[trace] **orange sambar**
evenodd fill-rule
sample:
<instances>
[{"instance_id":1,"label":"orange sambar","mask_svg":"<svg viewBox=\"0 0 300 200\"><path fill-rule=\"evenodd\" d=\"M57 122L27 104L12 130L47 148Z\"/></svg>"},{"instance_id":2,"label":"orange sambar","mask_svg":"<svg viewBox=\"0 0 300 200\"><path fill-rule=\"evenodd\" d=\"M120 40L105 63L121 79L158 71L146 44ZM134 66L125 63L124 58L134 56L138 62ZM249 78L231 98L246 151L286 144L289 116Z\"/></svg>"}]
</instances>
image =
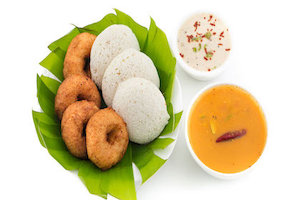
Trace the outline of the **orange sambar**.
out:
<instances>
[{"instance_id":1,"label":"orange sambar","mask_svg":"<svg viewBox=\"0 0 300 200\"><path fill-rule=\"evenodd\" d=\"M257 101L248 92L237 86L225 84L216 86L207 90L201 95L198 98L192 106L188 120L188 132L189 140L193 150L199 159L208 167L216 171L224 173L235 173L240 172L252 166L258 159L262 153L266 143L267 129L265 117L263 112ZM220 142L216 142L217 139L226 133L240 131L246 129L246 134L242 136Z\"/></svg>"}]
</instances>

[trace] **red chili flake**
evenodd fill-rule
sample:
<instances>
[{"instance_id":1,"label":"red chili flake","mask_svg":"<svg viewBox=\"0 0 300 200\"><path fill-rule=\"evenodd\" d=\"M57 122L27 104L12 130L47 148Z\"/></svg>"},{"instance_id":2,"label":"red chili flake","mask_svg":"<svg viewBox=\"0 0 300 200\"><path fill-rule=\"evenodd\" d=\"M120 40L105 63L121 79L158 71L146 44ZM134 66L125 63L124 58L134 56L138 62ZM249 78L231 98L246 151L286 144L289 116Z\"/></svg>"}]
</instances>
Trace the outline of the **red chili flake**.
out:
<instances>
[{"instance_id":1,"label":"red chili flake","mask_svg":"<svg viewBox=\"0 0 300 200\"><path fill-rule=\"evenodd\" d=\"M207 51L206 46L204 49L206 54L207 54Z\"/></svg>"},{"instance_id":2,"label":"red chili flake","mask_svg":"<svg viewBox=\"0 0 300 200\"><path fill-rule=\"evenodd\" d=\"M211 71L211 69L208 69L208 71Z\"/></svg>"},{"instance_id":3,"label":"red chili flake","mask_svg":"<svg viewBox=\"0 0 300 200\"><path fill-rule=\"evenodd\" d=\"M219 138L218 137L216 141L217 143L230 140L233 139L244 136L247 132L247 130L246 129L242 129L240 130L230 131L222 135Z\"/></svg>"},{"instance_id":4,"label":"red chili flake","mask_svg":"<svg viewBox=\"0 0 300 200\"><path fill-rule=\"evenodd\" d=\"M193 37L193 35L188 35L186 36L188 39L189 44L190 42Z\"/></svg>"},{"instance_id":5,"label":"red chili flake","mask_svg":"<svg viewBox=\"0 0 300 200\"><path fill-rule=\"evenodd\" d=\"M214 17L211 15L210 14L208 22L212 20L211 19Z\"/></svg>"},{"instance_id":6,"label":"red chili flake","mask_svg":"<svg viewBox=\"0 0 300 200\"><path fill-rule=\"evenodd\" d=\"M220 37L224 37L223 33L224 35L224 31L220 33Z\"/></svg>"},{"instance_id":7,"label":"red chili flake","mask_svg":"<svg viewBox=\"0 0 300 200\"><path fill-rule=\"evenodd\" d=\"M195 31L196 31L198 26L200 26L200 23L197 21L196 21L193 26L195 27Z\"/></svg>"},{"instance_id":8,"label":"red chili flake","mask_svg":"<svg viewBox=\"0 0 300 200\"><path fill-rule=\"evenodd\" d=\"M210 29L211 32L213 29Z\"/></svg>"},{"instance_id":9,"label":"red chili flake","mask_svg":"<svg viewBox=\"0 0 300 200\"><path fill-rule=\"evenodd\" d=\"M221 38L218 39L221 40Z\"/></svg>"},{"instance_id":10,"label":"red chili flake","mask_svg":"<svg viewBox=\"0 0 300 200\"><path fill-rule=\"evenodd\" d=\"M218 46L222 46L224 44L220 43L219 42Z\"/></svg>"},{"instance_id":11,"label":"red chili flake","mask_svg":"<svg viewBox=\"0 0 300 200\"><path fill-rule=\"evenodd\" d=\"M204 58L207 62L208 59L205 57Z\"/></svg>"},{"instance_id":12,"label":"red chili flake","mask_svg":"<svg viewBox=\"0 0 300 200\"><path fill-rule=\"evenodd\" d=\"M206 17L203 18L206 19Z\"/></svg>"},{"instance_id":13,"label":"red chili flake","mask_svg":"<svg viewBox=\"0 0 300 200\"><path fill-rule=\"evenodd\" d=\"M214 23L210 23L211 26L215 26L215 24Z\"/></svg>"},{"instance_id":14,"label":"red chili flake","mask_svg":"<svg viewBox=\"0 0 300 200\"><path fill-rule=\"evenodd\" d=\"M183 58L184 58L184 55L181 53L178 54Z\"/></svg>"},{"instance_id":15,"label":"red chili flake","mask_svg":"<svg viewBox=\"0 0 300 200\"><path fill-rule=\"evenodd\" d=\"M226 51L230 51L232 49L229 48L227 49L224 50Z\"/></svg>"},{"instance_id":16,"label":"red chili flake","mask_svg":"<svg viewBox=\"0 0 300 200\"><path fill-rule=\"evenodd\" d=\"M213 35L216 35L216 32L213 32Z\"/></svg>"}]
</instances>

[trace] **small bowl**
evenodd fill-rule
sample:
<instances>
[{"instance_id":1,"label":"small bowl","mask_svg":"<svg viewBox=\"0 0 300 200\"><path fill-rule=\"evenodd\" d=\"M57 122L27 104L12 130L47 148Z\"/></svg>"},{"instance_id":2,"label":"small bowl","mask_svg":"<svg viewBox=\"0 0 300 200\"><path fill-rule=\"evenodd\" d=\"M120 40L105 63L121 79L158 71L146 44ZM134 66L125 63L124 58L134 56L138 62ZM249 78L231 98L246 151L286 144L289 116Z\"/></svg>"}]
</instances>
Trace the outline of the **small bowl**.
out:
<instances>
[{"instance_id":1,"label":"small bowl","mask_svg":"<svg viewBox=\"0 0 300 200\"><path fill-rule=\"evenodd\" d=\"M187 64L179 54L179 51L177 42L178 36L178 32L181 27L185 22L188 19L192 16L198 13L203 13L201 12L194 12L183 20L179 25L177 29L176 36L173 42L174 42L173 47L174 47L174 51L176 58L180 65L183 70L194 79L204 81L208 81L213 79L220 75L227 67L228 66L224 63L227 63L228 57L230 57L230 54L227 58L222 65L219 66L215 69L211 71L200 71L193 68Z\"/></svg>"},{"instance_id":2,"label":"small bowl","mask_svg":"<svg viewBox=\"0 0 300 200\"><path fill-rule=\"evenodd\" d=\"M188 107L185 120L185 137L186 143L191 154L196 163L207 173L217 178L221 179L230 180L234 179L239 178L253 170L253 169L257 164L259 160L261 160L264 151L266 147L267 143L268 134L267 133L266 139L266 143L265 145L262 153L256 162L250 167L240 172L234 173L224 173L216 171L212 169L207 166L198 158L193 149L190 143L188 133L188 122L190 113L193 105L198 98L200 96L206 91L216 86L223 85L231 85L236 86L243 89L249 93L258 103L259 105L259 101L254 97L250 91L238 85L230 83L214 83L205 87L198 92L193 98ZM264 115L266 124L267 126L266 116L261 106L260 107Z\"/></svg>"}]
</instances>

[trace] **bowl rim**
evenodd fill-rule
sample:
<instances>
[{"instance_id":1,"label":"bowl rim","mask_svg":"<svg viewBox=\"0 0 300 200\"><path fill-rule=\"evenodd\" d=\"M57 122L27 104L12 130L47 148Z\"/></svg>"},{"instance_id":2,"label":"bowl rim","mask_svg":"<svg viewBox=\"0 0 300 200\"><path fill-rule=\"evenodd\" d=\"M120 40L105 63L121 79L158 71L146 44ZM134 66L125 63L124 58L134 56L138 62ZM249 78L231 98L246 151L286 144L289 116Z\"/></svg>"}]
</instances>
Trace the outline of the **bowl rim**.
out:
<instances>
[{"instance_id":1,"label":"bowl rim","mask_svg":"<svg viewBox=\"0 0 300 200\"><path fill-rule=\"evenodd\" d=\"M179 30L181 27L186 21L188 19L193 16L197 14L207 13L212 14L220 18L218 14L204 10L199 10L192 12L184 16L178 25L177 24L175 37L173 40L173 44L175 56L180 65L182 69L186 72L192 77L196 79L206 81L206 80L210 80L216 77L222 73L229 66L225 63L228 63L229 58L232 53L230 53L222 64L215 69L210 71L202 71L195 69L187 64L179 54L179 50L177 42L178 38L178 34ZM221 19L223 23L227 26L227 23L222 20L224 19ZM230 36L231 43L233 45L232 40Z\"/></svg>"},{"instance_id":2,"label":"bowl rim","mask_svg":"<svg viewBox=\"0 0 300 200\"><path fill-rule=\"evenodd\" d=\"M230 82L216 82L207 85L198 92L194 96L190 102L185 116L185 136L186 144L188 148L190 153L197 164L207 173L217 178L221 179L225 179L229 180L239 178L243 176L253 170L257 165L257 164L261 162L263 156L266 149L268 138L268 125L266 115L258 99L254 96L252 92L247 89L243 86ZM246 91L247 92L255 99L259 106L264 116L265 121L267 130L266 141L263 149L261 154L253 165L246 169L242 171L234 173L225 173L214 170L205 165L195 153L190 143L189 137L188 134L188 126L189 116L192 108L195 102L203 93L209 89L213 88L222 85L229 85L236 86Z\"/></svg>"}]
</instances>

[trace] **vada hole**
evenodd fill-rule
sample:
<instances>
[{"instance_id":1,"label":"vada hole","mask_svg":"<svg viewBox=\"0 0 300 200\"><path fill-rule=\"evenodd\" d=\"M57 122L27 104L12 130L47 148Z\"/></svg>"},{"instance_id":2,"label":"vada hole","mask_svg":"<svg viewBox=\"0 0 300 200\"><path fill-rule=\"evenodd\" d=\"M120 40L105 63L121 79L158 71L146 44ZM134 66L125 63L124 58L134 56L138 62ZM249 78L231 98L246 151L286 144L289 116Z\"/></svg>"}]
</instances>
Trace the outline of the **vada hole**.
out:
<instances>
[{"instance_id":1,"label":"vada hole","mask_svg":"<svg viewBox=\"0 0 300 200\"><path fill-rule=\"evenodd\" d=\"M113 145L116 140L118 136L119 128L115 127L110 127L108 130L107 134L106 135L106 139L109 144Z\"/></svg>"}]
</instances>

